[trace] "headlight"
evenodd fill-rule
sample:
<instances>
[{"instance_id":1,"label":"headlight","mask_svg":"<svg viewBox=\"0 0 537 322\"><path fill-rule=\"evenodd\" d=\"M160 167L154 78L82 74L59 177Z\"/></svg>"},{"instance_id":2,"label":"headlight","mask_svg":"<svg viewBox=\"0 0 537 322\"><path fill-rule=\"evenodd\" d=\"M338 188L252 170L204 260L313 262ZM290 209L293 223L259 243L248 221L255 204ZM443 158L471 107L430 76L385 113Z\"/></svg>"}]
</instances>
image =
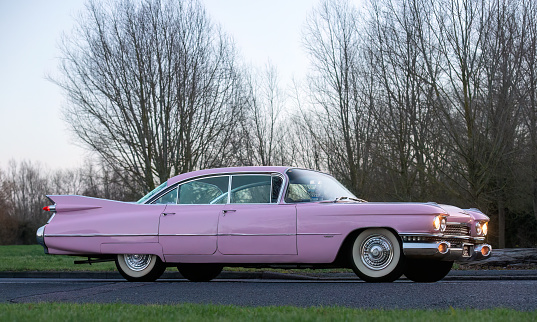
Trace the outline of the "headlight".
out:
<instances>
[{"instance_id":1,"label":"headlight","mask_svg":"<svg viewBox=\"0 0 537 322\"><path fill-rule=\"evenodd\" d=\"M478 235L482 235L483 231L482 226L480 222L476 222L475 226L476 228L476 234Z\"/></svg>"},{"instance_id":2,"label":"headlight","mask_svg":"<svg viewBox=\"0 0 537 322\"><path fill-rule=\"evenodd\" d=\"M484 224L483 222L482 229L483 236L486 236L488 232L488 222L485 222Z\"/></svg>"},{"instance_id":3,"label":"headlight","mask_svg":"<svg viewBox=\"0 0 537 322\"><path fill-rule=\"evenodd\" d=\"M433 225L434 230L438 230L442 232L445 231L446 227L446 220L444 216L440 215L439 215L434 218Z\"/></svg>"},{"instance_id":4,"label":"headlight","mask_svg":"<svg viewBox=\"0 0 537 322\"><path fill-rule=\"evenodd\" d=\"M444 216L441 221L440 227L440 231L444 232L446 228L447 222L446 224L446 219Z\"/></svg>"}]
</instances>

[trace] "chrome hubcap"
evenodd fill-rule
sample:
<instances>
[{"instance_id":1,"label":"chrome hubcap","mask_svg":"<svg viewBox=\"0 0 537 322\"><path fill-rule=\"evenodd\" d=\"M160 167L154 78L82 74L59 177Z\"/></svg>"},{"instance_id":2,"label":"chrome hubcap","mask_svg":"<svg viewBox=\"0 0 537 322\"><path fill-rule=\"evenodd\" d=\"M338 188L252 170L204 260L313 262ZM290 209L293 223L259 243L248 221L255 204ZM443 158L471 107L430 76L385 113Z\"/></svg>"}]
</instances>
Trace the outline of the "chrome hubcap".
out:
<instances>
[{"instance_id":1,"label":"chrome hubcap","mask_svg":"<svg viewBox=\"0 0 537 322\"><path fill-rule=\"evenodd\" d=\"M133 270L134 271L141 271L145 269L150 265L152 257L151 255L130 254L126 254L125 256L124 254L125 263L129 269Z\"/></svg>"},{"instance_id":2,"label":"chrome hubcap","mask_svg":"<svg viewBox=\"0 0 537 322\"><path fill-rule=\"evenodd\" d=\"M384 236L376 234L377 235L372 235L365 239L362 244L360 250L362 263L367 267L372 270L381 270L387 267L392 261L394 254L393 250L393 246L390 240Z\"/></svg>"}]
</instances>

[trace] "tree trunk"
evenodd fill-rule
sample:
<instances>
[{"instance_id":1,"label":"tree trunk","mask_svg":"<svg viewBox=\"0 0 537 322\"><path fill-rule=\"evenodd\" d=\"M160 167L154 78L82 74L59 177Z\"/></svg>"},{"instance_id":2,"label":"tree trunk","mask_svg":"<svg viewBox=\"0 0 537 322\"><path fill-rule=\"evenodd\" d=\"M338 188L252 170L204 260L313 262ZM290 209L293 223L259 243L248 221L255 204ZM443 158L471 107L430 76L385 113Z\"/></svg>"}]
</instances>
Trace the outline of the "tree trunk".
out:
<instances>
[{"instance_id":1,"label":"tree trunk","mask_svg":"<svg viewBox=\"0 0 537 322\"><path fill-rule=\"evenodd\" d=\"M537 219L537 178L534 178L533 183L533 209L535 218Z\"/></svg>"},{"instance_id":2,"label":"tree trunk","mask_svg":"<svg viewBox=\"0 0 537 322\"><path fill-rule=\"evenodd\" d=\"M505 248L505 210L504 203L501 197L498 200L498 230L499 248Z\"/></svg>"}]
</instances>

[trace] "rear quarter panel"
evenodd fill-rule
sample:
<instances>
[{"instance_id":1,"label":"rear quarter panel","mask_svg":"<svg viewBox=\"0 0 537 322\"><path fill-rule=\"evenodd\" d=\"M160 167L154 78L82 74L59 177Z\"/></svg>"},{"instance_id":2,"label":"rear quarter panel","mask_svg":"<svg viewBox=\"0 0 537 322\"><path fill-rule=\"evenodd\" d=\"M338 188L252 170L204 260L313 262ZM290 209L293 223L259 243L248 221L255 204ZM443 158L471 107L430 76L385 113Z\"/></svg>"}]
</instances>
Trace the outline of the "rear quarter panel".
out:
<instances>
[{"instance_id":1,"label":"rear quarter panel","mask_svg":"<svg viewBox=\"0 0 537 322\"><path fill-rule=\"evenodd\" d=\"M151 246L140 244L149 243L158 243L158 232L160 215L164 209L165 205L144 205L78 196L49 196L56 204L57 211L53 219L45 227L45 242L51 254L95 254L102 253L104 247L104 253L121 251L121 247L109 247L113 245L119 246L123 244L138 244L142 248L151 248Z\"/></svg>"}]
</instances>

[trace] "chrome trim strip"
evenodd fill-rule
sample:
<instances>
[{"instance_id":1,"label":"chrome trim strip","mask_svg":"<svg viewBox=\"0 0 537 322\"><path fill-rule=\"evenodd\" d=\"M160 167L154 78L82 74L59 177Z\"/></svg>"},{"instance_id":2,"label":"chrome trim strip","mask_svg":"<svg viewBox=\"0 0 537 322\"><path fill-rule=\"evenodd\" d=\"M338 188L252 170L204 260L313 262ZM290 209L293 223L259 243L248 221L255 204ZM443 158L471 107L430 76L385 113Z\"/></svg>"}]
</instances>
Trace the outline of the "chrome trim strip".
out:
<instances>
[{"instance_id":1,"label":"chrome trim strip","mask_svg":"<svg viewBox=\"0 0 537 322\"><path fill-rule=\"evenodd\" d=\"M281 204L283 200L283 195L285 191L285 186L287 182L286 177L284 174L277 172L273 172L271 176L271 177L276 176L280 177L282 179L282 183L280 187L280 192L279 190L278 198L276 202L276 204ZM272 184L272 177L271 179L271 186Z\"/></svg>"},{"instance_id":2,"label":"chrome trim strip","mask_svg":"<svg viewBox=\"0 0 537 322\"><path fill-rule=\"evenodd\" d=\"M411 243L403 242L403 252L406 256L414 258L418 258L422 257L429 258L440 258L444 257L448 252L449 254L450 247L448 247L448 251L444 254L441 254L438 249L438 245L446 242L439 242L433 243Z\"/></svg>"},{"instance_id":3,"label":"chrome trim strip","mask_svg":"<svg viewBox=\"0 0 537 322\"><path fill-rule=\"evenodd\" d=\"M45 237L116 237L114 236L121 237L128 237L149 236L158 236L158 234L45 234Z\"/></svg>"},{"instance_id":4,"label":"chrome trim strip","mask_svg":"<svg viewBox=\"0 0 537 322\"><path fill-rule=\"evenodd\" d=\"M400 236L409 236L426 237L445 237L444 234L440 233L399 233Z\"/></svg>"},{"instance_id":5,"label":"chrome trim strip","mask_svg":"<svg viewBox=\"0 0 537 322\"><path fill-rule=\"evenodd\" d=\"M309 235L341 235L341 233L297 233L297 235L302 235L300 236Z\"/></svg>"},{"instance_id":6,"label":"chrome trim strip","mask_svg":"<svg viewBox=\"0 0 537 322\"><path fill-rule=\"evenodd\" d=\"M144 204L153 204L154 201L158 200L158 199L174 189L178 188L181 185L191 182L203 179L209 177L213 178L220 177L228 177L228 188L229 186L230 177L229 174L223 174L221 175L206 175L208 176L203 175L198 177L190 178L180 182L177 182L169 186L164 187L161 191L157 193L146 201ZM172 205L211 205L209 204L169 204ZM177 189L177 193L179 193L179 189Z\"/></svg>"},{"instance_id":7,"label":"chrome trim strip","mask_svg":"<svg viewBox=\"0 0 537 322\"><path fill-rule=\"evenodd\" d=\"M447 238L459 239L463 240L464 239L470 239L480 241L484 241L486 237L474 237L467 235L468 236L452 235L447 235L440 233L431 234L427 233L399 233L400 236L407 236L426 237Z\"/></svg>"},{"instance_id":8,"label":"chrome trim strip","mask_svg":"<svg viewBox=\"0 0 537 322\"><path fill-rule=\"evenodd\" d=\"M461 240L465 239L469 239L472 237L468 236L452 235L443 235L440 237L444 238L457 239L461 239Z\"/></svg>"},{"instance_id":9,"label":"chrome trim strip","mask_svg":"<svg viewBox=\"0 0 537 322\"><path fill-rule=\"evenodd\" d=\"M54 212L51 216L46 223L47 224L49 224L55 216L56 214L56 212Z\"/></svg>"},{"instance_id":10,"label":"chrome trim strip","mask_svg":"<svg viewBox=\"0 0 537 322\"><path fill-rule=\"evenodd\" d=\"M297 234L246 234L237 233L233 234L159 234L99 234L46 234L45 237L133 237L156 236L294 236ZM315 233L310 234L301 234L304 235L341 235L339 234L333 234Z\"/></svg>"},{"instance_id":11,"label":"chrome trim strip","mask_svg":"<svg viewBox=\"0 0 537 322\"><path fill-rule=\"evenodd\" d=\"M226 192L225 192L227 195L226 201L226 205L232 204L231 203L231 195L232 189L233 175L231 174L230 174L226 176L228 176L228 188Z\"/></svg>"},{"instance_id":12,"label":"chrome trim strip","mask_svg":"<svg viewBox=\"0 0 537 322\"><path fill-rule=\"evenodd\" d=\"M255 234L235 233L230 233L228 234L161 234L158 236L295 236L295 234ZM322 234L325 235L330 235L328 234Z\"/></svg>"},{"instance_id":13,"label":"chrome trim strip","mask_svg":"<svg viewBox=\"0 0 537 322\"><path fill-rule=\"evenodd\" d=\"M294 236L297 234L246 234L237 233L233 234L218 234L218 236Z\"/></svg>"},{"instance_id":14,"label":"chrome trim strip","mask_svg":"<svg viewBox=\"0 0 537 322\"><path fill-rule=\"evenodd\" d=\"M231 176L236 175L244 175L242 174L251 175L267 175L271 176L276 175L281 176L283 180L282 185L279 196L278 201L274 203L267 203L270 204L278 204L283 203L283 195L288 181L285 172L294 167L282 167L284 171L280 172L276 171L260 170L248 170L233 172L212 172L184 179L185 180L176 182L170 186L167 186L161 190L158 194L156 194L149 199L143 204L150 204L168 191L172 190L171 187L175 187L193 181L209 177L220 177L227 176L229 177L228 188L229 193L231 186ZM228 205L229 203L229 199L230 197L228 193Z\"/></svg>"},{"instance_id":15,"label":"chrome trim strip","mask_svg":"<svg viewBox=\"0 0 537 322\"><path fill-rule=\"evenodd\" d=\"M161 234L158 236L219 236L216 234Z\"/></svg>"}]
</instances>

